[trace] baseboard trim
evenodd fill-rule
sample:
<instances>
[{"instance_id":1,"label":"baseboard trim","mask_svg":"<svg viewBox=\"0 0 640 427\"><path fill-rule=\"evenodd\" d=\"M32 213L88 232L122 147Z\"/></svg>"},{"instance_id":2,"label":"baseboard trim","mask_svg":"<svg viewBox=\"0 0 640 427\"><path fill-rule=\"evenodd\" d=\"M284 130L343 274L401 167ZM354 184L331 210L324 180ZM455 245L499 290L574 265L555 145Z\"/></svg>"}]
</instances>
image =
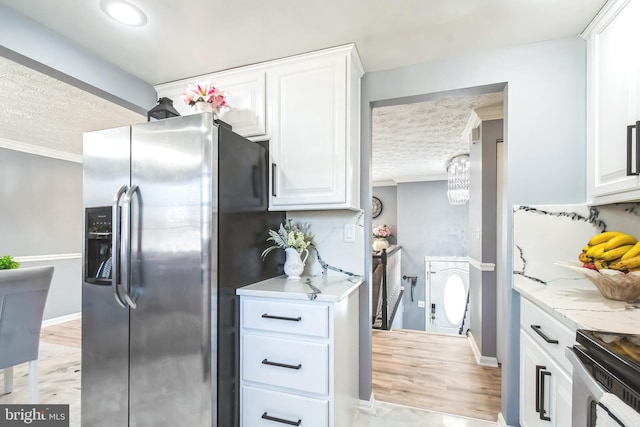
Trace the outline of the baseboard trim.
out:
<instances>
[{"instance_id":1,"label":"baseboard trim","mask_svg":"<svg viewBox=\"0 0 640 427\"><path fill-rule=\"evenodd\" d=\"M479 366L489 367L493 367L497 368L499 366L497 358L493 357L483 356L480 351L471 332L468 332L468 339L470 343L476 361Z\"/></svg>"},{"instance_id":2,"label":"baseboard trim","mask_svg":"<svg viewBox=\"0 0 640 427\"><path fill-rule=\"evenodd\" d=\"M375 412L375 398L373 392L372 392L370 397L368 401L363 400L359 400L358 408L359 412L370 414L374 414Z\"/></svg>"},{"instance_id":3,"label":"baseboard trim","mask_svg":"<svg viewBox=\"0 0 640 427\"><path fill-rule=\"evenodd\" d=\"M15 260L21 263L37 262L48 261L55 261L73 259L82 259L82 253L69 253L67 254L51 254L47 255L27 256L21 256L15 257Z\"/></svg>"},{"instance_id":4,"label":"baseboard trim","mask_svg":"<svg viewBox=\"0 0 640 427\"><path fill-rule=\"evenodd\" d=\"M500 427L514 427L512 426L507 425L502 413L501 412L498 414L497 425Z\"/></svg>"},{"instance_id":5,"label":"baseboard trim","mask_svg":"<svg viewBox=\"0 0 640 427\"><path fill-rule=\"evenodd\" d=\"M81 312L76 312L78 313L73 313L68 315L57 317L56 318L48 319L42 322L42 328L43 328L54 325L81 318Z\"/></svg>"}]
</instances>

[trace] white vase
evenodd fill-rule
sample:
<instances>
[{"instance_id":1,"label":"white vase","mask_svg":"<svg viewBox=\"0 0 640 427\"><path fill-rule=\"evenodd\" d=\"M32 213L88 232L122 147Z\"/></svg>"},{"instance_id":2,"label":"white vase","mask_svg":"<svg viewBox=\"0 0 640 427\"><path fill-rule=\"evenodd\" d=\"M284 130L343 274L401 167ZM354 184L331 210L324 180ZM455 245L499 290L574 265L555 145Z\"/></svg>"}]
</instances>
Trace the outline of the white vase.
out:
<instances>
[{"instance_id":1,"label":"white vase","mask_svg":"<svg viewBox=\"0 0 640 427\"><path fill-rule=\"evenodd\" d=\"M208 112L209 112L213 113L214 119L214 120L218 119L218 115L214 109L212 104L207 102L197 102L194 104L194 108L197 113Z\"/></svg>"},{"instance_id":2,"label":"white vase","mask_svg":"<svg viewBox=\"0 0 640 427\"><path fill-rule=\"evenodd\" d=\"M380 251L389 247L389 243L387 239L385 238L374 238L373 242L372 247L374 251Z\"/></svg>"},{"instance_id":3,"label":"white vase","mask_svg":"<svg viewBox=\"0 0 640 427\"><path fill-rule=\"evenodd\" d=\"M306 252L303 259L300 254L296 249L290 248L285 249L286 258L284 266L284 271L288 278L289 279L299 279L304 269L304 265L308 256L308 250L305 249L303 252Z\"/></svg>"}]
</instances>

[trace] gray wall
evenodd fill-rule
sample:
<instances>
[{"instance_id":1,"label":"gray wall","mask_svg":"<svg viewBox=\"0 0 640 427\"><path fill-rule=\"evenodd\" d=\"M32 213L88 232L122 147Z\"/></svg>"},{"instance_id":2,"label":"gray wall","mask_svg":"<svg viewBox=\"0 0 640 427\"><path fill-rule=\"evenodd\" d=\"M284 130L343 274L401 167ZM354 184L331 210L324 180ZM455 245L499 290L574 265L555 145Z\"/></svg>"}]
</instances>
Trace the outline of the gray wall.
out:
<instances>
[{"instance_id":1,"label":"gray wall","mask_svg":"<svg viewBox=\"0 0 640 427\"><path fill-rule=\"evenodd\" d=\"M390 100L400 104L413 97L465 88L471 88L503 82L508 83L505 95L506 120L504 181L506 187L503 210L505 220L502 245L507 248L504 259L498 260L498 268L503 270L505 285L500 291L501 311L504 315L500 320L505 335L497 338L505 342L498 357L502 364L502 412L508 425L518 425L518 386L519 342L518 331L520 307L519 298L512 288L512 215L509 209L514 204L543 204L584 203L586 196L585 165L586 151L586 49L584 40L577 37L474 53L456 58L364 74L362 95L362 196L365 201L371 196L371 188L365 184L371 181L371 108L378 103ZM371 392L370 328L364 328L364 319L361 324L360 397L368 400ZM370 207L365 209L365 227L370 226ZM576 179L565 179L569 175ZM370 261L366 271L370 270Z\"/></svg>"},{"instance_id":2,"label":"gray wall","mask_svg":"<svg viewBox=\"0 0 640 427\"><path fill-rule=\"evenodd\" d=\"M467 205L453 206L447 201L447 181L431 181L427 182L403 183L397 185L398 243L403 246L401 268L403 275L414 276L418 278L414 291L414 300L411 302L411 285L405 281L403 328L410 329L425 330L425 308L418 308L418 300L425 300L425 256L467 256L469 209Z\"/></svg>"},{"instance_id":3,"label":"gray wall","mask_svg":"<svg viewBox=\"0 0 640 427\"><path fill-rule=\"evenodd\" d=\"M392 226L393 235L388 239L391 244L397 244L397 235L399 227L397 216L397 186L383 186L381 187L373 187L372 191L372 195L378 197L381 201L383 205L383 209L381 214L379 217L372 219L372 224L373 226L386 224Z\"/></svg>"},{"instance_id":4,"label":"gray wall","mask_svg":"<svg viewBox=\"0 0 640 427\"><path fill-rule=\"evenodd\" d=\"M51 287L45 308L45 320L60 316L81 312L81 260L80 256L82 244L82 168L81 164L0 148L0 255L10 255L16 257L39 257L34 261L21 262L21 267L27 267L43 265L53 265L55 270Z\"/></svg>"},{"instance_id":5,"label":"gray wall","mask_svg":"<svg viewBox=\"0 0 640 427\"><path fill-rule=\"evenodd\" d=\"M471 173L469 206L470 210L469 225L470 230L469 239L469 257L480 263L496 263L497 232L496 227L497 189L496 140L503 137L503 120L483 121L480 126L480 140L470 146ZM497 357L496 342L497 302L496 275L495 271L483 271L470 263L470 331L482 356L491 357Z\"/></svg>"}]
</instances>

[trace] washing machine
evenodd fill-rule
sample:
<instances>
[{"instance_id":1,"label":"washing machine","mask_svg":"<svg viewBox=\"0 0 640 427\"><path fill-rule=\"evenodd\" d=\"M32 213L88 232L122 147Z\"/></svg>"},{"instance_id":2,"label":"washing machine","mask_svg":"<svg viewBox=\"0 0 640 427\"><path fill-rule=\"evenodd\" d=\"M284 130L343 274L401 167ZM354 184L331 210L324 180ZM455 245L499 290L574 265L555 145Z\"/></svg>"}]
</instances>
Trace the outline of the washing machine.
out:
<instances>
[{"instance_id":1,"label":"washing machine","mask_svg":"<svg viewBox=\"0 0 640 427\"><path fill-rule=\"evenodd\" d=\"M425 257L425 264L425 301L426 331L436 333L463 335L468 327L469 262L467 257L446 257Z\"/></svg>"}]
</instances>

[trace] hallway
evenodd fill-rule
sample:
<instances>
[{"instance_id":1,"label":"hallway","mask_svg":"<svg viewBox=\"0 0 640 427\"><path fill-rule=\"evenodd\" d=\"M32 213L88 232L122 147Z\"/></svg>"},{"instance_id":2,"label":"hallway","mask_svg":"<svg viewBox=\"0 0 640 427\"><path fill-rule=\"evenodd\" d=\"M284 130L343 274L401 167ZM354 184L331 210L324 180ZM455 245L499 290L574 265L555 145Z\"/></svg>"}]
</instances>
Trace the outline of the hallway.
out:
<instances>
[{"instance_id":1,"label":"hallway","mask_svg":"<svg viewBox=\"0 0 640 427\"><path fill-rule=\"evenodd\" d=\"M495 421L500 410L501 380L500 368L483 367L477 365L468 341L465 337L430 334L421 331L405 330L382 331L374 329L372 336L373 392L376 400L484 420Z\"/></svg>"}]
</instances>

